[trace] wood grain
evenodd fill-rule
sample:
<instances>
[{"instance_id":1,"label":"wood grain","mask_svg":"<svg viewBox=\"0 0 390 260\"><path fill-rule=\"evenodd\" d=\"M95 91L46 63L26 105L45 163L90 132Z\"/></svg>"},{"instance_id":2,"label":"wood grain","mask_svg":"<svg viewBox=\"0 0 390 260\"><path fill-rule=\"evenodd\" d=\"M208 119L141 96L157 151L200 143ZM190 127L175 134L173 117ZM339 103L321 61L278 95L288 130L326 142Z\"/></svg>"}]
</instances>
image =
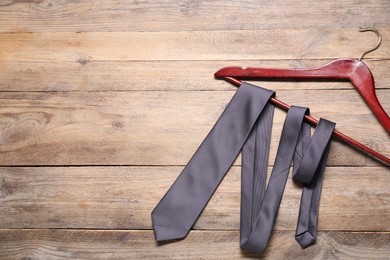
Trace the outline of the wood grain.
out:
<instances>
[{"instance_id":1,"label":"wood grain","mask_svg":"<svg viewBox=\"0 0 390 260\"><path fill-rule=\"evenodd\" d=\"M62 259L113 259L222 259L257 258L257 255L243 251L239 248L239 233L235 231L192 231L185 240L158 246L154 241L152 231L102 231L68 230L0 230L0 258L5 259L25 259L29 258L36 259L45 259L49 258ZM267 259L385 259L390 257L389 233L373 233L320 232L315 246L302 250L295 241L293 232L275 232L265 252L262 256Z\"/></svg>"},{"instance_id":2,"label":"wood grain","mask_svg":"<svg viewBox=\"0 0 390 260\"><path fill-rule=\"evenodd\" d=\"M375 45L378 38L371 32L360 33L358 27L374 26L383 34L382 46L363 60L374 73L378 97L386 111L390 113L390 6L387 0L300 1L288 0L205 1L193 0L177 1L31 0L1 0L0 8L0 167L0 259L234 259L259 257L239 249L240 157L236 162L216 192L187 238L182 241L157 246L151 230L150 212L178 175L220 115L237 88L212 77L217 69L227 66L256 66L285 68L318 66L340 57L358 58L363 51ZM274 234L264 255L268 259L390 259L389 169L338 141L333 140L320 204L319 233L316 245L303 251L293 239L301 188L289 179L278 217ZM276 90L279 98L292 104L310 107L314 117L324 117L337 122L337 129L390 157L389 136L380 125L349 82L283 81L268 80L259 82L263 87ZM285 113L276 110L269 165L273 163Z\"/></svg>"},{"instance_id":3,"label":"wood grain","mask_svg":"<svg viewBox=\"0 0 390 260\"><path fill-rule=\"evenodd\" d=\"M168 90L183 90L187 91L208 90L222 91L227 90L236 90L236 88L225 82L214 79L213 75L218 69L228 66L294 68L309 68L323 65L331 60L266 60L254 61L240 60L238 61L126 61L119 62L111 61L69 62L23 62L3 61L0 76L0 91L110 91L157 90L161 91ZM273 80L264 80L258 83L276 91L282 89L290 90L295 89L330 89L334 90L347 89L355 89L350 82L342 81L331 81ZM376 89L390 88L390 60L373 60L365 59L364 61L374 74Z\"/></svg>"},{"instance_id":4,"label":"wood grain","mask_svg":"<svg viewBox=\"0 0 390 260\"><path fill-rule=\"evenodd\" d=\"M130 0L120 1L69 1L39 0L28 1L24 0L2 0L0 4L0 30L8 32L31 31L29 32L46 31L171 31L235 30L289 28L348 28L369 25L379 27L388 26L390 9L386 0L361 1L357 0L333 1L295 1L291 0L261 1L250 0L246 1L209 1L189 0L177 2L173 0L159 1L134 1Z\"/></svg>"},{"instance_id":5,"label":"wood grain","mask_svg":"<svg viewBox=\"0 0 390 260\"><path fill-rule=\"evenodd\" d=\"M304 29L289 30L285 29L278 30L257 30L213 31L151 32L99 32L77 33L68 32L60 33L0 33L0 59L2 63L6 61L28 61L32 62L67 61L78 61L83 64L93 60L110 60L121 61L126 60L139 61L162 60L218 60L303 59L328 59L332 57L358 57L365 50L377 44L377 36L373 33L362 37L362 33L355 29L334 29L330 30ZM380 48L368 56L369 58L390 59L390 41L383 41ZM384 38L390 38L390 28L379 28ZM0 64L0 68L4 65Z\"/></svg>"},{"instance_id":6,"label":"wood grain","mask_svg":"<svg viewBox=\"0 0 390 260\"><path fill-rule=\"evenodd\" d=\"M7 214L0 214L0 228L77 228L100 229L151 229L151 212L180 173L183 167L168 167L14 167L0 168L0 211ZM326 175L321 195L318 226L320 230L371 231L390 231L389 207L390 199L389 193L390 177L385 167L329 167L326 171ZM240 194L240 167L233 167L227 174L193 228L204 230L239 230ZM302 188L289 178L275 226L275 230L295 230Z\"/></svg>"},{"instance_id":7,"label":"wood grain","mask_svg":"<svg viewBox=\"0 0 390 260\"><path fill-rule=\"evenodd\" d=\"M59 92L53 93L35 92L1 92L0 97L0 125L3 130L0 134L0 152L5 155L0 158L0 165L181 165L185 165L217 120L233 95L233 91L135 91L131 92ZM323 117L337 122L339 129L378 151L388 156L390 151L388 136L355 90L345 90L336 92L327 90L298 90L293 92L281 90L277 95L287 103L310 107L314 117ZM332 144L329 161L329 165L379 165L371 159L347 146L336 141ZM274 122L273 138L271 148L270 165L274 159L285 113L277 110ZM379 90L378 94L385 110L390 111L390 90Z\"/></svg>"}]
</instances>

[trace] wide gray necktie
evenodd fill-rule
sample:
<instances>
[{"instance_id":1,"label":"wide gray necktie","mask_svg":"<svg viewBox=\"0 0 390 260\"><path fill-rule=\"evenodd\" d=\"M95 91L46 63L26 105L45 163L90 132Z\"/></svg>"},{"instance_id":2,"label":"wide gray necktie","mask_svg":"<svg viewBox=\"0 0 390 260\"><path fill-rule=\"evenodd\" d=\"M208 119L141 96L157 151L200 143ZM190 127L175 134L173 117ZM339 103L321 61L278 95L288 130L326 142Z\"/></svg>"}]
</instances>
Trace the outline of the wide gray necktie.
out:
<instances>
[{"instance_id":1,"label":"wide gray necktie","mask_svg":"<svg viewBox=\"0 0 390 260\"><path fill-rule=\"evenodd\" d=\"M269 101L274 92L244 82L237 91L225 110L208 135L177 179L152 212L152 219L156 241L177 239L185 237L241 150L243 151L242 174L241 217L241 245L244 249L255 252L262 253L269 240L283 193L291 162L294 156L294 178L306 183L302 197L296 236L297 240L304 248L315 241L319 198L326 161L329 148L330 138L334 128L334 124L322 118L311 140L310 135L310 126L303 121L304 114L309 112L307 108L292 107L287 114L274 166L267 189L266 188L266 175L274 107Z\"/></svg>"}]
</instances>

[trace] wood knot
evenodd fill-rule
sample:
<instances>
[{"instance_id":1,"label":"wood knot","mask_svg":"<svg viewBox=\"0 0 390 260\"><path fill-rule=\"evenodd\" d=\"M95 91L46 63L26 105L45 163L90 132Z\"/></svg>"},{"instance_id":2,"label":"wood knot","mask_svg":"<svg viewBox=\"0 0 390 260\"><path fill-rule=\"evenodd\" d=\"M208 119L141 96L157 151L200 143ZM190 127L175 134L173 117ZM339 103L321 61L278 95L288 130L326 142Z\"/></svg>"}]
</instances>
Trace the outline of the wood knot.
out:
<instances>
[{"instance_id":1,"label":"wood knot","mask_svg":"<svg viewBox=\"0 0 390 260\"><path fill-rule=\"evenodd\" d=\"M11 194L12 194L12 193L8 185L4 179L4 177L0 176L0 198L3 198Z\"/></svg>"},{"instance_id":2,"label":"wood knot","mask_svg":"<svg viewBox=\"0 0 390 260\"><path fill-rule=\"evenodd\" d=\"M90 61L90 57L85 57L78 59L78 61L81 65L85 65L89 63Z\"/></svg>"},{"instance_id":3,"label":"wood knot","mask_svg":"<svg viewBox=\"0 0 390 260\"><path fill-rule=\"evenodd\" d=\"M113 121L112 126L114 129L118 130L124 128L124 126L123 122L119 121Z\"/></svg>"},{"instance_id":4,"label":"wood knot","mask_svg":"<svg viewBox=\"0 0 390 260\"><path fill-rule=\"evenodd\" d=\"M53 115L47 113L41 112L26 112L24 113L6 113L0 114L0 128L2 131L0 134L0 144L4 144L15 143L23 140L30 137L38 134L42 132L49 123Z\"/></svg>"}]
</instances>

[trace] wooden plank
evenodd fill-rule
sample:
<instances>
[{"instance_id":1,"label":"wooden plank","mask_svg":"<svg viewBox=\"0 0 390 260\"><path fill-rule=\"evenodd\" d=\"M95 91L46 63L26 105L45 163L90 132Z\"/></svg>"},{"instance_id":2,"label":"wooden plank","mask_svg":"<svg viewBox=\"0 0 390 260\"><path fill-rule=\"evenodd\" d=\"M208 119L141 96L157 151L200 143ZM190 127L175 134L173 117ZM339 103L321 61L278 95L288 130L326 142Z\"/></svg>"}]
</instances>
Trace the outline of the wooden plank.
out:
<instances>
[{"instance_id":1,"label":"wooden plank","mask_svg":"<svg viewBox=\"0 0 390 260\"><path fill-rule=\"evenodd\" d=\"M135 1L127 0L118 2L101 0L97 1L44 1L40 0L28 1L3 0L0 4L0 30L12 32L23 31L158 31L177 31L184 30L188 31L199 30L265 29L284 28L319 28L328 27L343 28L358 27L362 25L388 26L390 9L386 1L376 0L365 2L354 0L343 1L341 8L339 1L298 1L289 0L265 1L257 1L253 0L245 1L184 1L178 2L173 0L163 1Z\"/></svg>"},{"instance_id":2,"label":"wooden plank","mask_svg":"<svg viewBox=\"0 0 390 260\"><path fill-rule=\"evenodd\" d=\"M144 90L236 90L230 84L214 79L213 75L218 69L228 66L261 67L292 68L308 68L324 65L331 60L272 60L250 61L159 61L139 62L125 61L121 62L109 61L93 61L85 63L75 62L4 62L0 76L0 91L89 91ZM267 80L258 83L270 89L276 90L287 89L354 89L353 85L349 82L343 81L331 81L323 82L319 80L315 81L287 80L281 81ZM390 60L363 60L373 72L377 89L390 88Z\"/></svg>"},{"instance_id":3,"label":"wooden plank","mask_svg":"<svg viewBox=\"0 0 390 260\"><path fill-rule=\"evenodd\" d=\"M0 259L94 258L151 259L234 259L258 256L239 250L239 190L240 184L239 159L224 180L186 240L156 246L151 229L150 212L172 183L217 119L236 89L223 81L212 80L215 69L229 65L291 67L315 66L337 57L357 57L377 42L374 33L358 33L358 26L375 26L382 32L384 40L380 48L364 60L374 72L379 96L386 110L390 111L390 86L389 82L390 50L390 5L384 0L361 1L353 0L320 2L284 0L268 1L154 1L104 1L0 0L0 167L0 176L0 241ZM289 179L275 228L275 232L264 258L291 259L385 259L390 258L389 179L388 169L335 140L330 156L328 168L321 200L318 241L316 245L302 251L293 238L301 189ZM349 82L288 82L266 81L259 84L278 91L277 96L289 103L311 106L312 114L336 121L340 130L390 157L389 138ZM271 152L270 165L273 161L285 113L278 110L276 114ZM101 165L75 168L70 165ZM45 165L66 167L43 167Z\"/></svg>"},{"instance_id":4,"label":"wooden plank","mask_svg":"<svg viewBox=\"0 0 390 260\"><path fill-rule=\"evenodd\" d=\"M134 91L132 92L58 92L54 93L42 92L1 92L0 97L0 123L2 130L0 134L0 165L181 165L185 165L215 123L234 93L229 91ZM313 115L317 117L322 116L338 123L338 129L388 156L390 151L388 136L356 91L352 90L331 91L327 90L300 90L292 91L280 90L277 95L287 103L310 107ZM337 141L332 144L329 161L329 165L378 165L374 160ZM274 160L280 134L285 116L284 112L276 110L270 160L270 165ZM390 90L378 90L378 95L386 111L390 111Z\"/></svg>"},{"instance_id":5,"label":"wooden plank","mask_svg":"<svg viewBox=\"0 0 390 260\"><path fill-rule=\"evenodd\" d=\"M25 259L29 258L38 259L45 259L49 258L62 259L68 258L75 259L162 259L242 259L260 257L258 255L241 250L239 246L239 233L235 231L203 231L191 232L185 240L163 244L158 246L154 240L152 231L106 231L84 230L0 230L0 258L5 259ZM262 256L267 259L385 259L390 257L389 233L320 232L315 245L303 250L299 246L295 241L293 232L275 232L272 237L266 250Z\"/></svg>"},{"instance_id":6,"label":"wooden plank","mask_svg":"<svg viewBox=\"0 0 390 260\"><path fill-rule=\"evenodd\" d=\"M373 34L362 36L362 33L354 29L297 29L291 30L282 29L278 30L216 31L203 32L199 31L167 32L107 32L73 33L69 32L59 33L0 33L0 59L2 63L6 61L78 61L82 64L92 60L140 60L144 61L157 60L244 60L252 59L256 60L265 59L328 59L332 57L355 57L359 55L365 50L376 45L377 37ZM368 56L369 58L390 59L390 41L383 41L380 48ZM384 38L390 38L390 28L379 28ZM5 65L0 64L0 68Z\"/></svg>"},{"instance_id":7,"label":"wooden plank","mask_svg":"<svg viewBox=\"0 0 390 260\"><path fill-rule=\"evenodd\" d=\"M183 167L167 167L23 167L0 168L0 213L0 228L88 228L111 229L151 229L151 212L180 173ZM327 167L321 196L318 229L323 230L370 231L390 231L390 198L389 194L390 176L387 167ZM240 195L240 167L235 166L228 173L196 223L193 229L239 230ZM301 194L301 188L289 178L275 226L275 230L295 230Z\"/></svg>"}]
</instances>

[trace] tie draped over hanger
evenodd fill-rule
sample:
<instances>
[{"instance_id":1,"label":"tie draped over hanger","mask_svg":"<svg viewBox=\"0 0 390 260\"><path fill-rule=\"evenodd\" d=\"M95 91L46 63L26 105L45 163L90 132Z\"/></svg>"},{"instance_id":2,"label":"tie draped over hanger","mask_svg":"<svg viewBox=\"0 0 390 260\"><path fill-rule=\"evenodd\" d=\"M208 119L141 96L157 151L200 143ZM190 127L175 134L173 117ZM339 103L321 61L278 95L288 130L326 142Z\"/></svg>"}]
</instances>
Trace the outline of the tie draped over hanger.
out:
<instances>
[{"instance_id":1,"label":"tie draped over hanger","mask_svg":"<svg viewBox=\"0 0 390 260\"><path fill-rule=\"evenodd\" d=\"M377 97L375 91L375 85L373 76L368 66L361 61L366 54L375 50L380 46L382 39L380 32L374 28L369 27L367 28L361 28L360 31L372 31L376 33L378 37L378 43L372 48L363 52L359 59L351 59L349 58L337 59L329 63L317 68L305 69L289 69L257 68L226 67L219 70L214 74L216 78L221 78L237 86L241 85L241 81L237 78L246 79L269 78L307 79L349 79L355 87L389 135L390 135L390 118L384 110ZM339 131L335 130L333 135L342 140L351 146L369 155L378 160L382 163L388 166L390 165L390 158L370 148ZM284 110L288 110L291 106L275 98L271 98L271 102L276 106ZM306 115L304 119L313 125L317 125L318 120Z\"/></svg>"},{"instance_id":2,"label":"tie draped over hanger","mask_svg":"<svg viewBox=\"0 0 390 260\"><path fill-rule=\"evenodd\" d=\"M315 243L317 232L317 225L320 195L332 136L337 137L354 147L372 156L386 165L390 165L389 158L336 130L334 122L321 118L317 120L311 117L308 108L288 105L275 97L275 92L244 82L238 79L274 78L349 79L353 84L386 130L390 135L390 119L380 104L375 93L374 81L371 71L361 60L365 54L378 48L382 38L376 29L367 28L360 31L370 30L376 32L379 38L377 46L363 53L359 59L338 59L318 68L308 69L280 69L228 67L215 72L215 78L221 78L238 86L239 88L214 126L176 180L152 212L152 222L156 240L161 241L185 238L209 200L238 155L242 150L241 185L240 235L240 244L243 249L260 254L264 252L271 235L291 166L293 161L293 179L303 184L302 193L295 238L301 247L305 248ZM275 106L287 111L272 171L267 184L267 173L272 125ZM317 127L312 137L309 123Z\"/></svg>"}]
</instances>

